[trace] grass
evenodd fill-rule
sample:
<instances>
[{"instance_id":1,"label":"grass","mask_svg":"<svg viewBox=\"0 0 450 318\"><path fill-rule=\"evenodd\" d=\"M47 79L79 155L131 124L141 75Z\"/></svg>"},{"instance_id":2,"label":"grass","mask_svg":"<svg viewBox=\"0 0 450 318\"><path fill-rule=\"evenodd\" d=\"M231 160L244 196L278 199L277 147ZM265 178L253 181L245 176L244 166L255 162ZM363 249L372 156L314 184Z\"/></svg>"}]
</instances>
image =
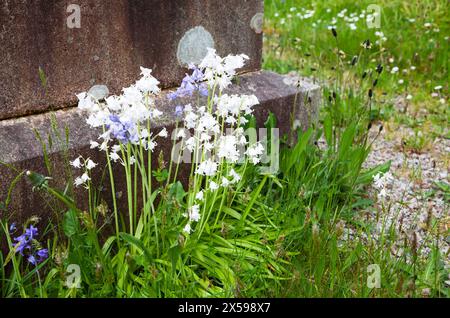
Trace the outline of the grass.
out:
<instances>
[{"instance_id":1,"label":"grass","mask_svg":"<svg viewBox=\"0 0 450 318\"><path fill-rule=\"evenodd\" d=\"M369 13L368 7L373 1L288 1L265 1L266 22L265 26L264 67L281 73L293 72L316 79L324 88L324 98L330 98L321 111L321 123L324 130L328 127L346 127L365 111L356 105L363 103L361 94L372 94L368 123L382 125L392 139L400 126L410 129L402 138L402 150L406 155L411 152L420 153L431 151L436 138L449 138L448 125L448 51L449 35L448 1L376 1L381 13L380 28L369 28L361 13ZM368 237L336 246L341 229L334 230L326 220L327 225L319 242L326 242L317 251L312 243L299 239L304 244L300 249L305 255L302 261L298 261L298 279L291 282L286 294L292 296L362 297L383 296L392 297L448 295L448 288L443 283L449 272L441 265L442 256L436 248L427 259L418 260L413 242L405 242L404 248L413 259L398 259L391 253L391 246L399 237L393 226L387 224L381 240L370 237L375 223L358 224L357 231L360 237ZM355 216L375 207L365 195L351 193L351 199L355 204L336 205L340 210L335 213L337 219L343 219L348 224L356 221ZM384 275L381 289L369 290L363 287L369 263L379 264ZM368 39L372 44L370 50L364 50L361 45ZM383 65L383 73L376 75L377 65ZM416 179L421 177L416 168L412 173ZM332 166L341 161L334 159L326 165ZM329 148L332 137L325 137ZM319 280L315 279L314 271L319 271ZM443 162L448 162L449 156L444 154ZM385 41L380 41L380 33L375 32L382 32ZM333 36L331 27L335 28L337 36ZM330 97L337 93L338 101ZM328 189L327 193L333 196L333 192ZM350 23L356 24L353 31Z\"/></svg>"},{"instance_id":2,"label":"grass","mask_svg":"<svg viewBox=\"0 0 450 318\"><path fill-rule=\"evenodd\" d=\"M345 22L344 17L349 18L353 13L358 17L364 11L369 14L368 6L374 2L368 1L336 1L332 3L324 1L274 1L265 1L266 18L264 67L283 73L298 71L305 76L312 76L325 83L332 81L336 73L333 69L336 65L336 50L340 51L342 63L350 63L354 56L359 56L362 42L369 38L373 44L370 53L360 59L357 69L347 73L338 72L340 76L349 79L343 83L347 85L358 84L353 79L362 75L364 71L373 70L379 62L385 67L384 75L378 81L375 91L379 105L372 114L375 118L396 123L403 123L412 128L420 127L422 133L434 138L438 136L448 138L448 85L449 19L447 13L449 5L447 1L377 1L381 16L379 28L369 28L364 17L355 22ZM337 44L330 35L329 27L334 25L339 35ZM406 111L396 111L396 97L404 103ZM375 32L382 32L387 39L376 44L379 37ZM301 16L307 16L307 10L313 10L315 14L304 19L297 17L298 12ZM400 69L397 73L389 74L395 66ZM350 23L356 24L356 31L349 27ZM443 87L439 90L434 89L439 86ZM410 94L412 99L405 99ZM337 23L332 24L334 17Z\"/></svg>"},{"instance_id":3,"label":"grass","mask_svg":"<svg viewBox=\"0 0 450 318\"><path fill-rule=\"evenodd\" d=\"M255 167L234 167L243 178L233 190L220 192L208 198L203 211L208 215L197 234L187 237L180 234L183 220L181 214L190 204L201 180L194 181L187 187L176 181L166 180L167 170L162 165L153 173L164 182L159 185L143 185L145 205L140 215L130 198L129 210L114 212L117 208L101 200L95 192L91 193L88 211L80 210L73 200L70 177L64 190L55 188L51 179L32 173L27 176L37 191L53 196L64 204L63 218L47 228L50 235L38 244L48 248L50 257L37 266L30 266L14 249L13 236L8 228L13 220L2 219L2 238L9 247L10 253L0 255L0 289L2 297L407 297L449 297L449 291L445 284L448 273L443 265L443 256L438 247L433 248L427 258L419 257L421 247L415 238L400 238L395 226L401 221L387 218L388 213L396 213L370 190L374 175L389 171L390 161L369 169L363 167L374 141L367 127L378 125L393 132L400 125L413 129L414 134L405 136L404 151L425 152L436 138L448 138L448 5L448 1L381 1L381 29L368 29L364 21L355 22L357 29L352 31L338 16L342 9L348 9L343 16L366 9L370 1L334 1L332 5L325 1L287 1L266 0L264 68L283 73L294 71L313 78L323 86L323 98L318 125L298 133L297 143L281 145L280 172L268 175L261 174ZM440 233L431 217L426 225L433 229L428 239L433 242ZM130 168L127 181L130 192L137 193ZM382 31L388 40L376 45L375 31ZM369 212L377 214L378 224L363 217ZM327 28L334 16L337 20L335 34ZM379 288L371 284L378 270L380 274ZM361 48L361 43L369 38L372 44L370 49ZM448 191L448 185L439 182L437 191ZM81 280L73 280L78 270L70 264L79 265ZM271 117L266 127L276 127L276 119ZM11 198L1 198L5 211ZM304 19L297 18L296 13L313 15ZM40 225L32 218L23 228L31 224ZM420 178L420 171L414 171L414 178ZM400 72L391 73L396 65Z\"/></svg>"}]
</instances>

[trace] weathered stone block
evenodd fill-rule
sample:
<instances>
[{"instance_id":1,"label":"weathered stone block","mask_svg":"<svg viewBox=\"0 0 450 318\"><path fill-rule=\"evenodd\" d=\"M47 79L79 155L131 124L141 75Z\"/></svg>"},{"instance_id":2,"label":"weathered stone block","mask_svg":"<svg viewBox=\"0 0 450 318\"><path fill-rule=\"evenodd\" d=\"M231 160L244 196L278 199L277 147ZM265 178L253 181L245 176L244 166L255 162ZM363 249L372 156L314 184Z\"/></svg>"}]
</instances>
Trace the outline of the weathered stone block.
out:
<instances>
[{"instance_id":1,"label":"weathered stone block","mask_svg":"<svg viewBox=\"0 0 450 318\"><path fill-rule=\"evenodd\" d=\"M171 87L180 81L186 71L183 66L190 61L198 61L208 46L214 45L220 55L245 53L251 58L244 71L254 71L260 68L262 40L261 28L262 24L263 0L186 0L79 0L80 29L73 14L78 10L68 6L70 2L59 0L7 0L0 3L0 120L73 106L76 102L75 92L87 91L92 85L105 84L111 93L116 94L124 87L129 86L139 74L139 65L154 69L152 74L161 81L163 87ZM39 67L47 79L45 87L41 83Z\"/></svg>"},{"instance_id":2,"label":"weathered stone block","mask_svg":"<svg viewBox=\"0 0 450 318\"><path fill-rule=\"evenodd\" d=\"M255 94L261 103L253 109L259 127L262 127L270 111L276 115L281 135L288 133L291 127L291 114L295 112L294 119L306 129L316 117L320 96L320 88L307 80L302 81L300 88L286 85L283 76L271 72L259 71L241 75L237 81L227 93ZM46 113L20 118L0 121L0 161L14 164L18 171L31 170L47 175L40 143L36 141L33 129L38 130L41 136L47 136L52 131L51 124L51 113ZM65 133L63 127L68 127L69 137L68 153L71 159L80 154L86 157L90 156L94 161L104 165L104 153L89 149L89 141L98 138L99 132L91 129L86 123L84 118L75 107L53 112L61 130L60 134L64 139ZM24 179L18 183L13 193L9 213L14 212L14 219L19 220L28 217L32 214L37 214L45 218L51 216L53 208L57 216L59 212L54 203L48 204L37 192L32 192L30 183ZM53 168L50 183L62 187L66 179L66 172L63 163L64 146L53 133L52 145L50 149L48 140L44 138ZM157 107L166 114L164 121L154 125L155 130L159 131L165 125L169 130L174 124L174 104L167 99L168 90L164 90L156 102ZM0 202L6 199L9 183L13 180L15 173L4 166L0 165ZM154 152L157 156L162 149L168 162L172 144L168 142L160 145ZM118 191L124 191L125 186L118 177L117 181ZM79 191L78 198L83 199L83 191ZM117 165L118 175L120 175L121 166ZM186 173L182 173L180 178L185 178ZM108 191L104 190L106 199ZM96 175L97 180L102 176ZM104 184L108 184L107 179Z\"/></svg>"}]
</instances>

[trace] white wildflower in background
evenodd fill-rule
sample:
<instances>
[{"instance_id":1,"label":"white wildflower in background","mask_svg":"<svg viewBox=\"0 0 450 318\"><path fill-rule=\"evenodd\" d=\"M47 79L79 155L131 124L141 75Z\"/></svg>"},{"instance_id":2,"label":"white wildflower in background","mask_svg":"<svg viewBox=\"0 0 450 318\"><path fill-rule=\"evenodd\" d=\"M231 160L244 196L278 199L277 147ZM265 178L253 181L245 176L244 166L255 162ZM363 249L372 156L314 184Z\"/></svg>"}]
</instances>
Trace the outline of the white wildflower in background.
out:
<instances>
[{"instance_id":1,"label":"white wildflower in background","mask_svg":"<svg viewBox=\"0 0 450 318\"><path fill-rule=\"evenodd\" d=\"M394 74L398 72L399 71L399 67L395 66L394 66L391 71L391 74Z\"/></svg>"},{"instance_id":2,"label":"white wildflower in background","mask_svg":"<svg viewBox=\"0 0 450 318\"><path fill-rule=\"evenodd\" d=\"M378 195L379 199L383 200L383 199L387 198L387 192L385 188L383 188L379 191Z\"/></svg>"},{"instance_id":3,"label":"white wildflower in background","mask_svg":"<svg viewBox=\"0 0 450 318\"><path fill-rule=\"evenodd\" d=\"M384 188L387 184L392 182L394 179L391 173L389 172L385 172L387 173L376 173L378 174L373 177L375 187L378 189L380 189Z\"/></svg>"},{"instance_id":4,"label":"white wildflower in background","mask_svg":"<svg viewBox=\"0 0 450 318\"><path fill-rule=\"evenodd\" d=\"M379 199L379 200L383 200L387 198L388 194L386 187L391 184L395 180L390 172L385 172L387 173L377 173L373 178L374 183L374 187L378 190L378 194L377 195Z\"/></svg>"}]
</instances>

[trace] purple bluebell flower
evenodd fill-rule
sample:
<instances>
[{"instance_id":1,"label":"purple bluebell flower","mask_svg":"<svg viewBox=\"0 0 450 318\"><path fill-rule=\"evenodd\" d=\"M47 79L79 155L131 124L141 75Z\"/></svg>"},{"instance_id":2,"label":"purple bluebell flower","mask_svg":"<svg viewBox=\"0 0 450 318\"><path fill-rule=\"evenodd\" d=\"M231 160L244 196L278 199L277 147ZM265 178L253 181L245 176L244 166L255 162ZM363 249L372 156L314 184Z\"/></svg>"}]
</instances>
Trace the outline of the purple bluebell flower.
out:
<instances>
[{"instance_id":1,"label":"purple bluebell flower","mask_svg":"<svg viewBox=\"0 0 450 318\"><path fill-rule=\"evenodd\" d=\"M109 120L110 118L110 124L106 125L112 136L118 140L122 143L125 144L129 142L136 143L139 141L139 137L137 133L136 124L132 122L122 122L120 118L116 115L110 115Z\"/></svg>"},{"instance_id":2,"label":"purple bluebell flower","mask_svg":"<svg viewBox=\"0 0 450 318\"><path fill-rule=\"evenodd\" d=\"M37 259L32 255L30 255L27 259L29 263L34 264L32 265L37 265Z\"/></svg>"},{"instance_id":3,"label":"purple bluebell flower","mask_svg":"<svg viewBox=\"0 0 450 318\"><path fill-rule=\"evenodd\" d=\"M168 98L171 100L181 97L192 96L197 90L201 96L208 96L208 90L206 84L202 82L204 79L204 75L202 71L197 67L193 65L189 65L189 69L193 71L191 75L188 74L184 77L180 86L176 91L168 94Z\"/></svg>"},{"instance_id":4,"label":"purple bluebell flower","mask_svg":"<svg viewBox=\"0 0 450 318\"><path fill-rule=\"evenodd\" d=\"M208 88L206 84L204 83L203 83L199 85L199 91L202 96L208 96Z\"/></svg>"},{"instance_id":5,"label":"purple bluebell flower","mask_svg":"<svg viewBox=\"0 0 450 318\"><path fill-rule=\"evenodd\" d=\"M30 227L25 231L25 235L28 236L29 240L31 240L35 237L36 237L38 233L38 229L32 225L30 225Z\"/></svg>"},{"instance_id":6,"label":"purple bluebell flower","mask_svg":"<svg viewBox=\"0 0 450 318\"><path fill-rule=\"evenodd\" d=\"M39 249L36 254L33 250L33 240L36 240L38 233L38 229L32 225L30 225L29 228L25 229L25 233L19 236L14 238L15 244L15 253L20 253L20 255L25 256L27 253L27 261L32 264L35 265L49 257L48 256L48 249ZM36 257L37 254L37 259Z\"/></svg>"},{"instance_id":7,"label":"purple bluebell flower","mask_svg":"<svg viewBox=\"0 0 450 318\"><path fill-rule=\"evenodd\" d=\"M38 235L38 229L32 225L31 224L29 228L25 230L25 233L13 239L16 243L17 242L16 248L16 252L19 252L23 257L25 249L31 250L31 243L34 238Z\"/></svg>"},{"instance_id":8,"label":"purple bluebell flower","mask_svg":"<svg viewBox=\"0 0 450 318\"><path fill-rule=\"evenodd\" d=\"M183 106L179 105L178 104L175 108L175 116L178 117L182 117L184 109Z\"/></svg>"},{"instance_id":9,"label":"purple bluebell flower","mask_svg":"<svg viewBox=\"0 0 450 318\"><path fill-rule=\"evenodd\" d=\"M29 249L31 249L31 240L25 235L27 234L23 234L18 237L14 238L14 241L16 241L16 253L19 252L23 257L24 255L24 250Z\"/></svg>"},{"instance_id":10,"label":"purple bluebell flower","mask_svg":"<svg viewBox=\"0 0 450 318\"><path fill-rule=\"evenodd\" d=\"M37 251L38 261L41 262L48 258L48 250L46 249L41 249Z\"/></svg>"},{"instance_id":11,"label":"purple bluebell flower","mask_svg":"<svg viewBox=\"0 0 450 318\"><path fill-rule=\"evenodd\" d=\"M194 65L191 65L190 69L194 71L193 72L190 78L195 82L200 82L204 80L204 74L200 71L201 70Z\"/></svg>"}]
</instances>

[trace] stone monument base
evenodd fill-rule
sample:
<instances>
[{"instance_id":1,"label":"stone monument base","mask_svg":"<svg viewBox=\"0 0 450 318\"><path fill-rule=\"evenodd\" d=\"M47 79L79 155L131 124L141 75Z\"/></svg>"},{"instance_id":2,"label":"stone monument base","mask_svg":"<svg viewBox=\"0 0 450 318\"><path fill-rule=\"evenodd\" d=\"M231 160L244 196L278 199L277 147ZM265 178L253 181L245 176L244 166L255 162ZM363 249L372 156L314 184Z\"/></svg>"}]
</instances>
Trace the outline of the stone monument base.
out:
<instances>
[{"instance_id":1,"label":"stone monument base","mask_svg":"<svg viewBox=\"0 0 450 318\"><path fill-rule=\"evenodd\" d=\"M73 159L80 154L85 158L89 157L99 164L94 173L94 180L104 185L104 198L108 201L108 187L109 181L107 175L101 175L105 162L105 153L90 149L90 141L97 139L99 133L86 124L84 115L75 107L62 110L0 121L0 150L2 160L11 168L0 164L0 202L5 202L10 192L10 200L8 209L0 209L0 213L10 216L10 220L20 222L34 215L41 217L46 224L49 218L62 217L62 207L39 191L33 191L32 186L25 176L19 180L11 191L10 186L17 174L25 170L29 170L51 177L49 184L64 191L67 180L68 167L64 163L64 159ZM257 71L240 75L235 83L226 93L255 94L261 103L254 107L254 114L257 120L258 127L264 127L264 123L270 111L276 115L280 136L290 132L292 119L291 114L295 111L295 123L305 129L316 119L320 100L320 88L306 79L298 87L287 85L284 77L275 73L264 71ZM168 90L163 90L156 102L157 107L166 114L173 114L175 106L167 98ZM169 159L172 142L168 140L163 145L162 141L154 152L154 164L162 149L167 163ZM126 185L121 180L122 165L116 164L116 188L118 193L126 193ZM164 122L154 129L157 133L164 126L170 131L176 121L169 116ZM51 172L47 170L41 142L37 140L35 131L39 132L48 154L48 160ZM76 192L76 199L81 207L86 200L86 191L80 187ZM53 115L56 120L61 139L52 130L51 118ZM65 126L68 130L69 143L65 147ZM180 179L186 179L187 173L181 172Z\"/></svg>"}]
</instances>

